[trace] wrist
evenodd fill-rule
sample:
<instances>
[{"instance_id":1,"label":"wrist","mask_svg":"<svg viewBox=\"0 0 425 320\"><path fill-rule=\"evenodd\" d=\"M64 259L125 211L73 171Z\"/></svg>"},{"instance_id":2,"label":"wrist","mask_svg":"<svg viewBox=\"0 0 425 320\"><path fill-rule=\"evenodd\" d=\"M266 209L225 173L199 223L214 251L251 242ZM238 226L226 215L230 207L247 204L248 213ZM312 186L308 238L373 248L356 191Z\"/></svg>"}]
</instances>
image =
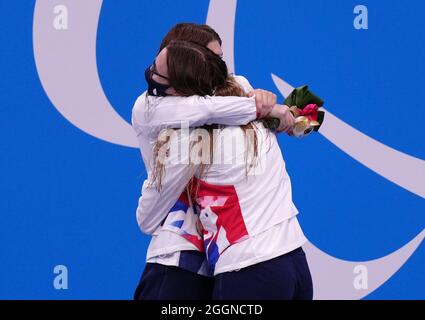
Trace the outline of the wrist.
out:
<instances>
[{"instance_id":1,"label":"wrist","mask_svg":"<svg viewBox=\"0 0 425 320\"><path fill-rule=\"evenodd\" d=\"M280 118L280 117L282 114L283 108L289 109L287 108L289 107L282 105L276 104L272 109L268 116L269 117L276 118Z\"/></svg>"}]
</instances>

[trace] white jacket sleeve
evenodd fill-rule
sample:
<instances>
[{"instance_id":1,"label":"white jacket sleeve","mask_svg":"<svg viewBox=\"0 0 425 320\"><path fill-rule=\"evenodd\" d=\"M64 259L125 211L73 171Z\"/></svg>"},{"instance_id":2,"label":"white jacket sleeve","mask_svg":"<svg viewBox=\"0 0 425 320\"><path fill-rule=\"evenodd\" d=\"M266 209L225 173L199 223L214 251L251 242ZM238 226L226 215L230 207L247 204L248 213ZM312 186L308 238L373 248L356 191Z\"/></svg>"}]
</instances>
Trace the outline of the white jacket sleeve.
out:
<instances>
[{"instance_id":1,"label":"white jacket sleeve","mask_svg":"<svg viewBox=\"0 0 425 320\"><path fill-rule=\"evenodd\" d=\"M141 195L136 212L137 220L139 226L142 231L147 234L153 234L167 216L169 212L180 196L197 169L197 166L188 164L188 155L186 158L178 152L170 155L165 167L165 175L162 180L160 192L157 188L155 184L150 185L149 182L152 176L152 172L148 172L148 177L143 184ZM181 138L181 135L175 135L177 143L188 143L189 136Z\"/></svg>"},{"instance_id":2,"label":"white jacket sleeve","mask_svg":"<svg viewBox=\"0 0 425 320\"><path fill-rule=\"evenodd\" d=\"M184 97L167 97L161 98L144 96L146 100L141 107L135 107L138 112L134 113L140 122L140 127L149 137L156 137L161 130L169 128L198 127L207 124L240 125L246 124L256 119L257 114L255 97L250 98L242 97L213 97L209 96L203 97L198 96Z\"/></svg>"},{"instance_id":3,"label":"white jacket sleeve","mask_svg":"<svg viewBox=\"0 0 425 320\"><path fill-rule=\"evenodd\" d=\"M195 127L207 124L240 125L244 125L256 119L257 117L257 111L255 97L250 98L229 96L229 97L210 96L200 97L202 96L179 97L174 96L162 97L158 97L148 96L145 91L137 100L133 108L132 116L133 126L137 132L144 131L145 135L156 138L161 130L170 128ZM241 76L234 76L235 79L247 93L253 90L248 80Z\"/></svg>"}]
</instances>

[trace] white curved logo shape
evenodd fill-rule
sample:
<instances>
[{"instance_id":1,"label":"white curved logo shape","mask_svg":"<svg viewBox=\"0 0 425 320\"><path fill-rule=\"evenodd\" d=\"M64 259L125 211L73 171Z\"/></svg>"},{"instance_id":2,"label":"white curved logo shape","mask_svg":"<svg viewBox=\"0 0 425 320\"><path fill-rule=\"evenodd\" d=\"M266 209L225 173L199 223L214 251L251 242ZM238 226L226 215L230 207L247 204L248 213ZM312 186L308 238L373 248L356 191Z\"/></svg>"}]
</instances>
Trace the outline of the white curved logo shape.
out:
<instances>
[{"instance_id":1,"label":"white curved logo shape","mask_svg":"<svg viewBox=\"0 0 425 320\"><path fill-rule=\"evenodd\" d=\"M33 28L34 54L37 68L44 90L58 111L75 126L96 137L109 142L131 147L137 147L137 142L131 126L118 115L107 99L101 86L98 74L96 60L96 40L98 21L103 0L54 0L50 1L36 1ZM305 246L314 282L315 299L360 299L380 286L398 270L413 253L425 237L425 228L421 233L400 249L385 257L371 261L351 262L338 259L325 253L310 243ZM402 187L420 196L425 198L425 161L402 153L374 140L348 125L327 111L327 119L319 132L346 153L380 175ZM233 54L235 17L237 0L211 0L208 14L207 23L216 29L223 38L225 57L230 70L234 72L234 58ZM57 31L52 26L53 7L60 4L66 6L72 14L73 23L68 31ZM354 270L359 265L365 266L368 271L369 284L367 290L356 290L353 284ZM272 75L274 81L281 93L286 97L294 88L276 76Z\"/></svg>"},{"instance_id":2,"label":"white curved logo shape","mask_svg":"<svg viewBox=\"0 0 425 320\"><path fill-rule=\"evenodd\" d=\"M99 79L96 58L96 41L99 15L103 0L68 0L54 1L37 1L35 5L33 27L33 39L34 53L37 70L44 89L49 98L58 111L75 126L87 133L106 141L125 146L138 147L137 140L133 129L115 110L111 105L105 95ZM56 5L65 5L71 16L70 26L68 30L56 30L53 26L53 11Z\"/></svg>"}]
</instances>

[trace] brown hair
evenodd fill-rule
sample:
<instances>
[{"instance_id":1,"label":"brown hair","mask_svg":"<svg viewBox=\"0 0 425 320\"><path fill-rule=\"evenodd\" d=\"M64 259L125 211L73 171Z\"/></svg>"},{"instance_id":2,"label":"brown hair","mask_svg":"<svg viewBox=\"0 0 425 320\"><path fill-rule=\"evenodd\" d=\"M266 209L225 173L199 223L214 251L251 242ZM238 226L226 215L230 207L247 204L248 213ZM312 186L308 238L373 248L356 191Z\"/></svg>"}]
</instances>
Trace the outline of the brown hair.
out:
<instances>
[{"instance_id":1,"label":"brown hair","mask_svg":"<svg viewBox=\"0 0 425 320\"><path fill-rule=\"evenodd\" d=\"M168 46L170 42L174 40L178 40L189 41L205 47L212 41L218 41L220 45L222 45L222 41L220 37L216 31L209 26L204 24L204 25L192 23L179 23L174 26L167 34L162 41L158 53Z\"/></svg>"},{"instance_id":2,"label":"brown hair","mask_svg":"<svg viewBox=\"0 0 425 320\"><path fill-rule=\"evenodd\" d=\"M201 95L199 96L213 95L216 88L224 86L228 75L228 70L225 62L218 56L206 47L188 41L172 40L167 47L167 55L168 77L169 83L176 91L180 96L184 96Z\"/></svg>"}]
</instances>

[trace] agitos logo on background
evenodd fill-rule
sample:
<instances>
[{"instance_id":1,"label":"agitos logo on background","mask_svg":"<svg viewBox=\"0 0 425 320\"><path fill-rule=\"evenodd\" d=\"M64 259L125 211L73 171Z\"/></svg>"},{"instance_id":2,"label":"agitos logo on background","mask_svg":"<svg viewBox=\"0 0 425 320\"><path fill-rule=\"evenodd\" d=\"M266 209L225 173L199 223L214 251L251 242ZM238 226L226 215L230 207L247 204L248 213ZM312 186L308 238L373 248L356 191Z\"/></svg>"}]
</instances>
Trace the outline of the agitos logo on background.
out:
<instances>
[{"instance_id":1,"label":"agitos logo on background","mask_svg":"<svg viewBox=\"0 0 425 320\"><path fill-rule=\"evenodd\" d=\"M114 109L106 97L99 79L96 60L96 39L99 16L103 0L80 1L61 0L59 1L37 1L35 6L33 28L34 54L38 73L44 89L54 106L64 117L81 130L99 139L124 146L137 147L137 142L132 128ZM410 242L390 255L375 260L352 262L341 260L327 254L309 242L305 247L314 281L315 299L360 299L376 289L391 277L410 257L425 237L425 229ZM425 161L395 150L373 139L339 119L327 110L327 119L319 132L328 140L354 159L391 182L425 199ZM207 23L216 29L223 39L224 57L231 71L235 71L234 56L234 29L237 0L210 0ZM80 22L63 32L59 32L52 23L53 14L62 15L61 20L66 21L67 10L72 11L74 18ZM273 81L283 96L287 97L294 88L276 75L272 74Z\"/></svg>"}]
</instances>

